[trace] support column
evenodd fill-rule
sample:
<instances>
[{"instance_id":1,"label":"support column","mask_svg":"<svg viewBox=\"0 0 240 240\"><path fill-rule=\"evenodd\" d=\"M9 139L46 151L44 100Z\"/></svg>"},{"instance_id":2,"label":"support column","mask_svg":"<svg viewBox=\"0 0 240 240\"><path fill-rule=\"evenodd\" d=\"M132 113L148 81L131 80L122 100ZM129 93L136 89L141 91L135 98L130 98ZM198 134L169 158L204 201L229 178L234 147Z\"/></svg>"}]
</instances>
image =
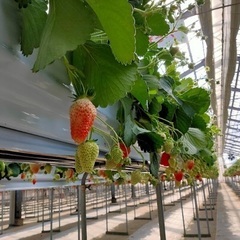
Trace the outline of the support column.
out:
<instances>
[{"instance_id":1,"label":"support column","mask_svg":"<svg viewBox=\"0 0 240 240\"><path fill-rule=\"evenodd\" d=\"M22 192L21 190L17 190L15 191L11 191L10 194L10 212L9 225L15 226L19 226L23 225L22 210Z\"/></svg>"},{"instance_id":2,"label":"support column","mask_svg":"<svg viewBox=\"0 0 240 240\"><path fill-rule=\"evenodd\" d=\"M115 193L115 185L113 182L111 185L111 195L112 199L111 197L111 203L117 203L117 201Z\"/></svg>"}]
</instances>

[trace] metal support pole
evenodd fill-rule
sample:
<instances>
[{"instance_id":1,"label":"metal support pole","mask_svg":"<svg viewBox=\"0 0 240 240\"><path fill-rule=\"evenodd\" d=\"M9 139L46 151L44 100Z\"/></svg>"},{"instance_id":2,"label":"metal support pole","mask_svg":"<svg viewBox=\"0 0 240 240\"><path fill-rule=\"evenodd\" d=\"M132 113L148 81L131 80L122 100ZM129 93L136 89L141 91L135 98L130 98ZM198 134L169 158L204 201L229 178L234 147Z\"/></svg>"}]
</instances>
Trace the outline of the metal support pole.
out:
<instances>
[{"instance_id":1,"label":"metal support pole","mask_svg":"<svg viewBox=\"0 0 240 240\"><path fill-rule=\"evenodd\" d=\"M185 221L183 207L182 199L181 190L179 186L179 190L180 202L182 217L183 225L184 233L184 237L186 234L186 232Z\"/></svg>"},{"instance_id":2,"label":"metal support pole","mask_svg":"<svg viewBox=\"0 0 240 240\"><path fill-rule=\"evenodd\" d=\"M207 208L206 200L205 189L204 183L202 180L203 194L205 206L205 210L206 218L207 226L209 237L211 237L210 231L209 220ZM210 206L211 212L212 210L212 206Z\"/></svg>"},{"instance_id":3,"label":"metal support pole","mask_svg":"<svg viewBox=\"0 0 240 240\"><path fill-rule=\"evenodd\" d=\"M4 192L0 192L2 193L1 206L2 204L1 208L2 206L1 213L2 218L1 221L1 233L0 234L3 234L3 224L4 210L4 204L5 206L4 199Z\"/></svg>"},{"instance_id":4,"label":"metal support pole","mask_svg":"<svg viewBox=\"0 0 240 240\"><path fill-rule=\"evenodd\" d=\"M81 231L80 227L81 221L80 223L81 219L81 216L80 218L81 214L80 209L81 203L80 198L81 200L80 190L80 186L77 186L77 206L78 212L77 210L78 225L78 240L80 240L80 233L81 233L80 229Z\"/></svg>"},{"instance_id":5,"label":"metal support pole","mask_svg":"<svg viewBox=\"0 0 240 240\"><path fill-rule=\"evenodd\" d=\"M199 240L201 240L201 233L200 224L199 217L198 208L197 199L195 185L195 181L193 184L193 191L194 199L196 214L197 226L198 232L198 236Z\"/></svg>"},{"instance_id":6,"label":"metal support pole","mask_svg":"<svg viewBox=\"0 0 240 240\"><path fill-rule=\"evenodd\" d=\"M166 240L165 224L164 219L164 212L162 200L162 184L160 180L156 186L157 205L158 211L159 228L160 232L160 239L162 240Z\"/></svg>"},{"instance_id":7,"label":"metal support pole","mask_svg":"<svg viewBox=\"0 0 240 240\"><path fill-rule=\"evenodd\" d=\"M53 204L54 192L54 188L51 188L51 196L50 211L50 240L54 239L53 238Z\"/></svg>"},{"instance_id":8,"label":"metal support pole","mask_svg":"<svg viewBox=\"0 0 240 240\"><path fill-rule=\"evenodd\" d=\"M111 198L112 196L111 201L112 203L116 203L117 202L116 195L115 187L114 183L111 183Z\"/></svg>"},{"instance_id":9,"label":"metal support pole","mask_svg":"<svg viewBox=\"0 0 240 240\"><path fill-rule=\"evenodd\" d=\"M80 200L81 218L81 224L82 240L87 240L87 225L86 208L86 184L85 186L86 179L88 175L88 173L84 173L81 182L81 187Z\"/></svg>"}]
</instances>

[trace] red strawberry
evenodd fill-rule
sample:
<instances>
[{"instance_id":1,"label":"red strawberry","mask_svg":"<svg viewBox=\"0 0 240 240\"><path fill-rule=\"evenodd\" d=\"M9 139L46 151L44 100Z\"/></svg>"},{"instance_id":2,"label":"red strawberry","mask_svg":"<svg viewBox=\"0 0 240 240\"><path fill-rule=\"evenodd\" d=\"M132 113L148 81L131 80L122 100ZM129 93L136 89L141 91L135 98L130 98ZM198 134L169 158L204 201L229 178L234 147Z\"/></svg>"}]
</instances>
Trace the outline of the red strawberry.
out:
<instances>
[{"instance_id":1,"label":"red strawberry","mask_svg":"<svg viewBox=\"0 0 240 240\"><path fill-rule=\"evenodd\" d=\"M75 101L70 108L70 124L71 136L74 141L79 144L84 142L88 135L88 134L92 127L94 121L97 114L97 112L96 108L88 98L82 98Z\"/></svg>"},{"instance_id":2,"label":"red strawberry","mask_svg":"<svg viewBox=\"0 0 240 240\"><path fill-rule=\"evenodd\" d=\"M202 177L200 173L198 173L195 178L200 181L202 181Z\"/></svg>"},{"instance_id":3,"label":"red strawberry","mask_svg":"<svg viewBox=\"0 0 240 240\"><path fill-rule=\"evenodd\" d=\"M70 168L65 172L65 175L67 179L71 179L74 175L74 170Z\"/></svg>"},{"instance_id":4,"label":"red strawberry","mask_svg":"<svg viewBox=\"0 0 240 240\"><path fill-rule=\"evenodd\" d=\"M175 180L179 182L181 181L183 177L183 173L182 170L179 170L174 172Z\"/></svg>"},{"instance_id":5,"label":"red strawberry","mask_svg":"<svg viewBox=\"0 0 240 240\"><path fill-rule=\"evenodd\" d=\"M32 184L34 184L35 185L37 181L36 180L34 177L32 180Z\"/></svg>"},{"instance_id":6,"label":"red strawberry","mask_svg":"<svg viewBox=\"0 0 240 240\"><path fill-rule=\"evenodd\" d=\"M169 164L170 154L169 154L165 152L163 152L161 156L160 163L160 164L165 166L169 166Z\"/></svg>"},{"instance_id":7,"label":"red strawberry","mask_svg":"<svg viewBox=\"0 0 240 240\"><path fill-rule=\"evenodd\" d=\"M120 141L119 146L123 153L123 158L129 157L128 156L129 154L131 150L130 151L130 147L127 147L122 141L121 143Z\"/></svg>"},{"instance_id":8,"label":"red strawberry","mask_svg":"<svg viewBox=\"0 0 240 240\"><path fill-rule=\"evenodd\" d=\"M26 177L26 174L27 173L23 172L21 174L21 178L23 181Z\"/></svg>"},{"instance_id":9,"label":"red strawberry","mask_svg":"<svg viewBox=\"0 0 240 240\"><path fill-rule=\"evenodd\" d=\"M186 165L187 169L192 170L194 166L194 160L188 160L186 163Z\"/></svg>"},{"instance_id":10,"label":"red strawberry","mask_svg":"<svg viewBox=\"0 0 240 240\"><path fill-rule=\"evenodd\" d=\"M98 175L102 177L106 177L107 176L105 172L105 170L101 169L98 170Z\"/></svg>"}]
</instances>

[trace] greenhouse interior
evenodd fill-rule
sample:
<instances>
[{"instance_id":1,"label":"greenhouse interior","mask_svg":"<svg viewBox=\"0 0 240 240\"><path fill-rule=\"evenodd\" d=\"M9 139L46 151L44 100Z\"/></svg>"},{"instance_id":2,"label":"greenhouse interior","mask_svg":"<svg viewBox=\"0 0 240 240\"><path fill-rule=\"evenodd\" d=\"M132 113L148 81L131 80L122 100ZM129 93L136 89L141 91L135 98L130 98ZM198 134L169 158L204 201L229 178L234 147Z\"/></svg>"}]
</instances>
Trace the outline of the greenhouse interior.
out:
<instances>
[{"instance_id":1,"label":"greenhouse interior","mask_svg":"<svg viewBox=\"0 0 240 240\"><path fill-rule=\"evenodd\" d=\"M240 240L240 76L240 0L234 0L66 0L0 0L0 207L0 240L98 240L128 240L181 240L185 239Z\"/></svg>"}]
</instances>

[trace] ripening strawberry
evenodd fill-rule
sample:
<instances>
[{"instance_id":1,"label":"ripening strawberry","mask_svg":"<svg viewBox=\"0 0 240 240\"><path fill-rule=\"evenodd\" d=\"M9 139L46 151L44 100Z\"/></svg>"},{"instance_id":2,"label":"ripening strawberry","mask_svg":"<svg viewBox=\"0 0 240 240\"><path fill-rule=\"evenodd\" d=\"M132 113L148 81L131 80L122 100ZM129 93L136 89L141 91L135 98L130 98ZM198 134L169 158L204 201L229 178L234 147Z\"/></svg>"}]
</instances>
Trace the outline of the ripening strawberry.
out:
<instances>
[{"instance_id":1,"label":"ripening strawberry","mask_svg":"<svg viewBox=\"0 0 240 240\"><path fill-rule=\"evenodd\" d=\"M194 166L194 160L189 160L186 162L186 166L188 170L192 170Z\"/></svg>"},{"instance_id":2,"label":"ripening strawberry","mask_svg":"<svg viewBox=\"0 0 240 240\"><path fill-rule=\"evenodd\" d=\"M35 185L37 181L36 178L33 178L32 180L32 184Z\"/></svg>"},{"instance_id":3,"label":"ripening strawberry","mask_svg":"<svg viewBox=\"0 0 240 240\"><path fill-rule=\"evenodd\" d=\"M120 141L119 146L123 153L123 158L129 157L128 156L129 154L131 150L130 151L130 147L127 147L122 141L121 143Z\"/></svg>"},{"instance_id":4,"label":"ripening strawberry","mask_svg":"<svg viewBox=\"0 0 240 240\"><path fill-rule=\"evenodd\" d=\"M70 126L71 136L74 141L79 144L84 142L86 139L90 130L91 130L93 124L97 113L96 107L93 104L87 97L76 100L71 106L70 109Z\"/></svg>"},{"instance_id":5,"label":"ripening strawberry","mask_svg":"<svg viewBox=\"0 0 240 240\"><path fill-rule=\"evenodd\" d=\"M24 172L22 172L20 176L23 181L26 177L26 173Z\"/></svg>"},{"instance_id":6,"label":"ripening strawberry","mask_svg":"<svg viewBox=\"0 0 240 240\"><path fill-rule=\"evenodd\" d=\"M195 177L197 180L202 181L202 175L199 173L197 173L197 175Z\"/></svg>"},{"instance_id":7,"label":"ripening strawberry","mask_svg":"<svg viewBox=\"0 0 240 240\"><path fill-rule=\"evenodd\" d=\"M30 169L31 173L35 174L39 172L41 165L37 163L31 163L30 165Z\"/></svg>"},{"instance_id":8,"label":"ripening strawberry","mask_svg":"<svg viewBox=\"0 0 240 240\"><path fill-rule=\"evenodd\" d=\"M179 171L175 171L174 174L175 180L179 182L181 181L183 177L183 173L182 170L177 170Z\"/></svg>"},{"instance_id":9,"label":"ripening strawberry","mask_svg":"<svg viewBox=\"0 0 240 240\"><path fill-rule=\"evenodd\" d=\"M165 152L163 152L160 159L160 164L165 166L169 166L169 160L171 156L169 156L171 155Z\"/></svg>"},{"instance_id":10,"label":"ripening strawberry","mask_svg":"<svg viewBox=\"0 0 240 240\"><path fill-rule=\"evenodd\" d=\"M67 179L71 179L74 175L74 170L70 168L66 170L68 171L65 172L65 175Z\"/></svg>"},{"instance_id":11,"label":"ripening strawberry","mask_svg":"<svg viewBox=\"0 0 240 240\"><path fill-rule=\"evenodd\" d=\"M78 161L79 161L83 172L92 173L97 156L98 158L99 152L99 147L95 141L87 141L85 142L80 144L77 148L77 155Z\"/></svg>"}]
</instances>

